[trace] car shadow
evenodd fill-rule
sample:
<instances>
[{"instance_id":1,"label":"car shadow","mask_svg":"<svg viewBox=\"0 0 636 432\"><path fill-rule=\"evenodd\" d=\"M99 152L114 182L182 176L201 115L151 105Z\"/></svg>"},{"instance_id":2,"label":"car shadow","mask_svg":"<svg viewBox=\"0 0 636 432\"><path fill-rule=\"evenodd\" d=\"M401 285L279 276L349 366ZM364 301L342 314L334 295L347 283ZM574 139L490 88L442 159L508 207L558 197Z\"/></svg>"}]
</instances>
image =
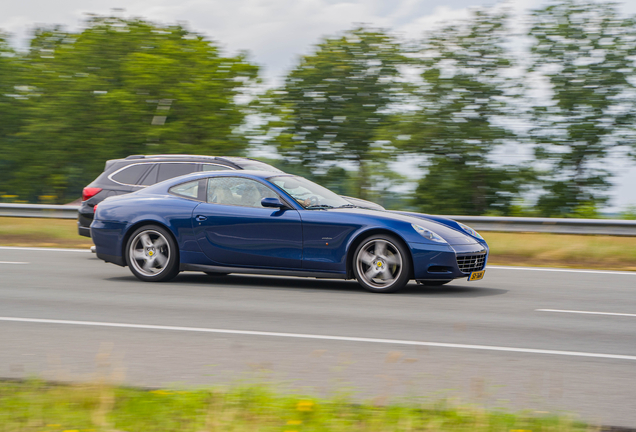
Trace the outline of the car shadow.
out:
<instances>
[{"instance_id":1,"label":"car shadow","mask_svg":"<svg viewBox=\"0 0 636 432\"><path fill-rule=\"evenodd\" d=\"M300 291L315 290L339 293L347 293L374 294L366 291L354 280L315 279L311 278L281 277L232 274L225 276L210 276L203 274L186 272L178 275L171 283L178 285L216 285L238 289L288 290L295 290ZM406 287L393 295L402 296L432 296L437 297L468 298L490 296L506 294L509 290L479 286L468 286L450 283L442 286L431 287L419 285L411 281ZM133 281L137 279L132 276L108 278L113 281L120 280Z\"/></svg>"}]
</instances>

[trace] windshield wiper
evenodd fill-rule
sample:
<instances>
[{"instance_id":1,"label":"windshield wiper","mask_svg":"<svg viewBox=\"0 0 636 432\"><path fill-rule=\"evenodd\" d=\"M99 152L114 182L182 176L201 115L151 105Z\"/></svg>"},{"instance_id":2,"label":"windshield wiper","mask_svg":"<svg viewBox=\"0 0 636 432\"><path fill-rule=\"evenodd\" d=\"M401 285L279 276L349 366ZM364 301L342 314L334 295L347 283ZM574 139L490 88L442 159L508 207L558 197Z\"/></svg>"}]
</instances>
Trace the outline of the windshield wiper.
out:
<instances>
[{"instance_id":1,"label":"windshield wiper","mask_svg":"<svg viewBox=\"0 0 636 432\"><path fill-rule=\"evenodd\" d=\"M308 209L331 209L335 207L328 205L320 204L318 205L311 205L305 208Z\"/></svg>"},{"instance_id":2,"label":"windshield wiper","mask_svg":"<svg viewBox=\"0 0 636 432\"><path fill-rule=\"evenodd\" d=\"M356 208L360 207L352 204L345 204L347 205L342 205L335 208Z\"/></svg>"}]
</instances>

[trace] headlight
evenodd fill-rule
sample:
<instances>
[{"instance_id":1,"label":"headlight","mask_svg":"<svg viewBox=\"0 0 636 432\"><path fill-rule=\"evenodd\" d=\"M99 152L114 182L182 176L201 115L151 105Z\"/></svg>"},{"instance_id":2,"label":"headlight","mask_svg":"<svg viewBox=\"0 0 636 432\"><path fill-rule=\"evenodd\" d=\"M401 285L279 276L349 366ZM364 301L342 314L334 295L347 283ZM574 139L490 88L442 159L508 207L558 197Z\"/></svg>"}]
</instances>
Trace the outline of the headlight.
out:
<instances>
[{"instance_id":1,"label":"headlight","mask_svg":"<svg viewBox=\"0 0 636 432\"><path fill-rule=\"evenodd\" d=\"M458 223L459 225L464 231L473 236L480 239L483 239L483 237L473 229L468 226L461 223Z\"/></svg>"},{"instance_id":2,"label":"headlight","mask_svg":"<svg viewBox=\"0 0 636 432\"><path fill-rule=\"evenodd\" d=\"M446 241L440 236L434 232L418 225L412 224L412 226L418 234L429 240L436 241L434 242L446 243Z\"/></svg>"}]
</instances>

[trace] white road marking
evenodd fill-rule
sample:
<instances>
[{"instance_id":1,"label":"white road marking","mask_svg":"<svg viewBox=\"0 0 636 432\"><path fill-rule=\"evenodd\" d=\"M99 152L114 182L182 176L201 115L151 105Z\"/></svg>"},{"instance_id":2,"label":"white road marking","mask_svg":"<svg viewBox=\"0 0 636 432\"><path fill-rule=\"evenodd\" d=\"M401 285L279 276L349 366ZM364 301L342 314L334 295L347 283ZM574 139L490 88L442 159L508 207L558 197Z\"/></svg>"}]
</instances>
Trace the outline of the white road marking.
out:
<instances>
[{"instance_id":1,"label":"white road marking","mask_svg":"<svg viewBox=\"0 0 636 432\"><path fill-rule=\"evenodd\" d=\"M38 251L43 251L66 252L89 252L90 254L90 249L80 249L60 248L56 248L34 247L18 247L0 246L0 250L15 250Z\"/></svg>"},{"instance_id":2,"label":"white road marking","mask_svg":"<svg viewBox=\"0 0 636 432\"><path fill-rule=\"evenodd\" d=\"M636 314L624 313L599 312L589 311L564 310L548 309L536 309L536 311L543 312L553 312L562 313L585 314L600 315L619 316L623 316L636 317Z\"/></svg>"},{"instance_id":3,"label":"white road marking","mask_svg":"<svg viewBox=\"0 0 636 432\"><path fill-rule=\"evenodd\" d=\"M0 261L0 264L17 264L15 265L24 264L30 264L27 262L16 262L4 261Z\"/></svg>"},{"instance_id":4,"label":"white road marking","mask_svg":"<svg viewBox=\"0 0 636 432\"><path fill-rule=\"evenodd\" d=\"M326 340L373 343L418 346L467 349L477 350L555 355L598 358L636 361L636 356L630 355L609 354L569 351L523 348L447 343L371 338L289 333L237 330L189 327L119 323L84 321L26 318L10 317L0 317L0 321L51 324L86 326L126 328L175 331L246 335Z\"/></svg>"},{"instance_id":5,"label":"white road marking","mask_svg":"<svg viewBox=\"0 0 636 432\"><path fill-rule=\"evenodd\" d=\"M578 273L605 274L628 275L632 275L636 276L636 271L611 271L601 270L567 269L550 268L530 267L496 266L487 265L486 269L520 270L535 271L557 272Z\"/></svg>"}]
</instances>

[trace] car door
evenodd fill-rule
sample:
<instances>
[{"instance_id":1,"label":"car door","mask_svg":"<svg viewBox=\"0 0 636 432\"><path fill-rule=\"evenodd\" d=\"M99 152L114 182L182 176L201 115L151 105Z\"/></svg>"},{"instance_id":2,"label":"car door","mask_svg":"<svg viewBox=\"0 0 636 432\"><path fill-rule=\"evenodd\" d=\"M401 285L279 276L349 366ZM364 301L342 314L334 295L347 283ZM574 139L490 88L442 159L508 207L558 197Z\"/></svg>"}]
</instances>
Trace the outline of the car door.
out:
<instances>
[{"instance_id":1,"label":"car door","mask_svg":"<svg viewBox=\"0 0 636 432\"><path fill-rule=\"evenodd\" d=\"M333 210L304 210L301 215L303 224L304 247L303 252L303 268L309 270L332 271L341 272L346 269L347 246L352 235L360 228L361 224L354 221L349 218L343 218L340 212Z\"/></svg>"},{"instance_id":2,"label":"car door","mask_svg":"<svg viewBox=\"0 0 636 432\"><path fill-rule=\"evenodd\" d=\"M263 208L260 203L262 198L280 196L267 186L253 179L242 177L219 176L208 178L207 201L196 207L193 213L193 228L199 246L214 265L265 268L300 269L302 257L302 228L299 211L292 209Z\"/></svg>"}]
</instances>

